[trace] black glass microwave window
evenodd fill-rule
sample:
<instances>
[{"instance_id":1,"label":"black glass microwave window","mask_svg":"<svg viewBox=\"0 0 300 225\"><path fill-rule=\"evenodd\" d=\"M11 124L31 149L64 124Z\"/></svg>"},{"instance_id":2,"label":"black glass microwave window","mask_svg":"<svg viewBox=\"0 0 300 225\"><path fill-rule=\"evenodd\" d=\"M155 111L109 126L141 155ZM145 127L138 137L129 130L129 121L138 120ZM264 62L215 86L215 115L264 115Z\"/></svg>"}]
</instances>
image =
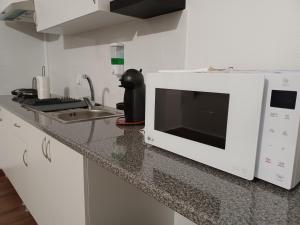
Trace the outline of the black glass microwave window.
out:
<instances>
[{"instance_id":1,"label":"black glass microwave window","mask_svg":"<svg viewBox=\"0 0 300 225\"><path fill-rule=\"evenodd\" d=\"M155 96L155 130L163 132L180 137L219 148L225 150L229 106L230 94L191 91L167 89L163 89L157 88Z\"/></svg>"},{"instance_id":2,"label":"black glass microwave window","mask_svg":"<svg viewBox=\"0 0 300 225\"><path fill-rule=\"evenodd\" d=\"M297 95L297 91L290 91L276 90L272 90L271 98L271 102L270 106L272 107L279 108L292 109L294 110L296 106Z\"/></svg>"}]
</instances>

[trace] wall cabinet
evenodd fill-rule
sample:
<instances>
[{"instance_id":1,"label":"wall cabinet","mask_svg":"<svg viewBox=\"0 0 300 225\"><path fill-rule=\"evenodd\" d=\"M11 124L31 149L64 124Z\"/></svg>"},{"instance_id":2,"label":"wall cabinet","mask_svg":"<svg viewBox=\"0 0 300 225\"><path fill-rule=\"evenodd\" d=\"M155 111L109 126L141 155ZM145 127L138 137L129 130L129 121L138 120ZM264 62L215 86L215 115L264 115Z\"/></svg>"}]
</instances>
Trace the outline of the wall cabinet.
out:
<instances>
[{"instance_id":1,"label":"wall cabinet","mask_svg":"<svg viewBox=\"0 0 300 225\"><path fill-rule=\"evenodd\" d=\"M28 22L33 23L34 5L33 0L1 0L0 3L0 20L16 21L23 22Z\"/></svg>"},{"instance_id":2,"label":"wall cabinet","mask_svg":"<svg viewBox=\"0 0 300 225\"><path fill-rule=\"evenodd\" d=\"M0 154L0 165L29 210L36 220L39 225L64 225L68 224L77 225L85 225L85 204L83 156L42 132L6 110L2 109L0 112L0 141L1 145Z\"/></svg>"},{"instance_id":3,"label":"wall cabinet","mask_svg":"<svg viewBox=\"0 0 300 225\"><path fill-rule=\"evenodd\" d=\"M37 27L37 31L41 32L59 34L70 34L77 33L93 29L100 27L107 26L112 24L124 22L133 18L116 14L110 12L109 0L50 0L52 1L44 0L35 0L36 21Z\"/></svg>"},{"instance_id":4,"label":"wall cabinet","mask_svg":"<svg viewBox=\"0 0 300 225\"><path fill-rule=\"evenodd\" d=\"M37 20L36 19L37 25L37 30L43 30L54 26L71 20L93 12L98 10L99 1L97 0L53 0L49 1L41 0L35 0L35 5Z\"/></svg>"},{"instance_id":5,"label":"wall cabinet","mask_svg":"<svg viewBox=\"0 0 300 225\"><path fill-rule=\"evenodd\" d=\"M112 0L110 3L110 7L111 11L125 15L146 19L178 11L183 10L185 9L186 5L186 0L174 0L170 1L146 0Z\"/></svg>"},{"instance_id":6,"label":"wall cabinet","mask_svg":"<svg viewBox=\"0 0 300 225\"><path fill-rule=\"evenodd\" d=\"M10 4L23 1L24 0L1 0L0 3L0 11L3 12L5 8L6 9Z\"/></svg>"}]
</instances>

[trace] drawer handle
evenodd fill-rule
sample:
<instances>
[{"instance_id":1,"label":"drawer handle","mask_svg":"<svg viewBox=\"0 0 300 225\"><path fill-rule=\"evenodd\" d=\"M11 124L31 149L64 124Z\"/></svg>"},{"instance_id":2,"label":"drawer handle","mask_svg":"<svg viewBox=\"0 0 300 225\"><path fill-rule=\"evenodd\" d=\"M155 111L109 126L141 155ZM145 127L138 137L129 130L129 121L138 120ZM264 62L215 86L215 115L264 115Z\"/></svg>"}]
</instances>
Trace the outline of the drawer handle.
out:
<instances>
[{"instance_id":1,"label":"drawer handle","mask_svg":"<svg viewBox=\"0 0 300 225\"><path fill-rule=\"evenodd\" d=\"M21 126L16 123L13 125L17 128L21 128Z\"/></svg>"},{"instance_id":2,"label":"drawer handle","mask_svg":"<svg viewBox=\"0 0 300 225\"><path fill-rule=\"evenodd\" d=\"M45 149L46 151L45 146L46 140L46 136L43 140L42 145L42 152L45 158L48 159L47 155Z\"/></svg>"},{"instance_id":3,"label":"drawer handle","mask_svg":"<svg viewBox=\"0 0 300 225\"><path fill-rule=\"evenodd\" d=\"M25 155L27 154L27 150L25 150L23 154L23 162L26 167L28 167L28 164L25 159Z\"/></svg>"},{"instance_id":4,"label":"drawer handle","mask_svg":"<svg viewBox=\"0 0 300 225\"><path fill-rule=\"evenodd\" d=\"M46 152L47 158L50 163L52 162L51 156L50 152L51 154L50 149L50 141L49 139L46 145Z\"/></svg>"}]
</instances>

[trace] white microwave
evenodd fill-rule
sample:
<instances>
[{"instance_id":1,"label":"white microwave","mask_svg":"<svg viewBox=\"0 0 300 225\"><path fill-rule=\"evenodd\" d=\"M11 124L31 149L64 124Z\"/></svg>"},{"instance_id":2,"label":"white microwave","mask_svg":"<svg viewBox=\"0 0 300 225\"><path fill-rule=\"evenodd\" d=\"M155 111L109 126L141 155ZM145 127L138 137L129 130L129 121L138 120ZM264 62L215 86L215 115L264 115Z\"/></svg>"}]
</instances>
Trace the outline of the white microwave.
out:
<instances>
[{"instance_id":1,"label":"white microwave","mask_svg":"<svg viewBox=\"0 0 300 225\"><path fill-rule=\"evenodd\" d=\"M227 72L187 73L182 72L176 73L165 73L147 74L146 79L146 107L145 142L188 158L252 181L256 177L287 189L295 187L300 182L300 145L299 133L300 117L300 104L298 96L300 89L300 71L283 71L275 72L253 71L233 71Z\"/></svg>"}]
</instances>

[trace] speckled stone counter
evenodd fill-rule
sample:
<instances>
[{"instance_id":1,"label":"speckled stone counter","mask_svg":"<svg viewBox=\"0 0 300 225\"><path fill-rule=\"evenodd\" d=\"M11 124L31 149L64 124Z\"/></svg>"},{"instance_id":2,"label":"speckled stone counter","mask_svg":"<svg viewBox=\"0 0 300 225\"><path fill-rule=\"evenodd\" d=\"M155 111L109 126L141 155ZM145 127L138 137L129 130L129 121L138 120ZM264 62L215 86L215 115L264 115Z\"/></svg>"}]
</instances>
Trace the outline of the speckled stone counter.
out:
<instances>
[{"instance_id":1,"label":"speckled stone counter","mask_svg":"<svg viewBox=\"0 0 300 225\"><path fill-rule=\"evenodd\" d=\"M290 192L257 179L251 182L195 162L157 148L146 145L143 140L143 135L140 131L141 127L134 127L120 128L115 125L115 118L70 124L62 124L39 113L29 111L11 100L12 96L0 96L0 105L14 114L75 150L88 158L97 162L99 166L104 168L163 204L194 222L200 225L293 225L300 224L300 186Z\"/></svg>"}]
</instances>

